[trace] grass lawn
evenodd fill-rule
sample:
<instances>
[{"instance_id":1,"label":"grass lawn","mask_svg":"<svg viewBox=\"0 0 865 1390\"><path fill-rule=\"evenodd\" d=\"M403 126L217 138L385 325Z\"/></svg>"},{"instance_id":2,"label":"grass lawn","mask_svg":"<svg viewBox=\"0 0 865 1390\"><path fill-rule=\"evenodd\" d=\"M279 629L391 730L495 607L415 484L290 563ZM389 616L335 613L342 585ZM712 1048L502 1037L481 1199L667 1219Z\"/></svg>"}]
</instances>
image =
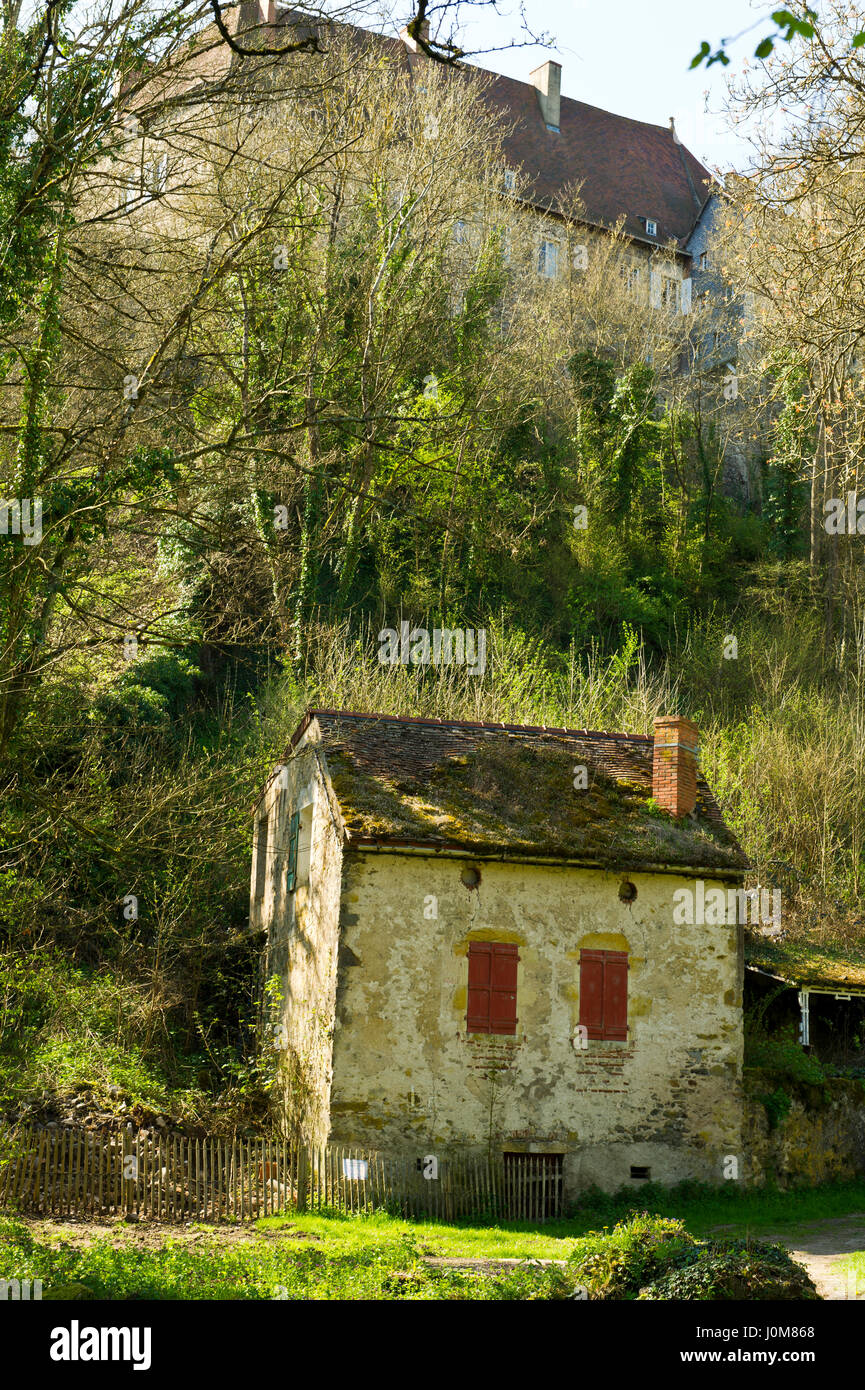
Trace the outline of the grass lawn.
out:
<instances>
[{"instance_id":1,"label":"grass lawn","mask_svg":"<svg viewBox=\"0 0 865 1390\"><path fill-rule=\"evenodd\" d=\"M610 1195L590 1192L570 1218L536 1227L527 1223L451 1224L412 1222L380 1212L353 1216L334 1212L295 1214L261 1219L252 1227L102 1225L85 1228L0 1218L0 1268L7 1279L42 1279L44 1296L80 1284L94 1297L162 1299L428 1299L517 1300L573 1297L577 1281L569 1269L533 1264L509 1271L492 1270L477 1274L428 1267L429 1257L568 1261L603 1249L617 1239L608 1233L634 1210L682 1219L691 1235L702 1238L720 1225L734 1235L759 1237L761 1230L794 1228L803 1222L865 1210L865 1182L855 1182L794 1191L715 1189L687 1183L674 1190L651 1186ZM865 1278L865 1254L851 1256Z\"/></svg>"}]
</instances>

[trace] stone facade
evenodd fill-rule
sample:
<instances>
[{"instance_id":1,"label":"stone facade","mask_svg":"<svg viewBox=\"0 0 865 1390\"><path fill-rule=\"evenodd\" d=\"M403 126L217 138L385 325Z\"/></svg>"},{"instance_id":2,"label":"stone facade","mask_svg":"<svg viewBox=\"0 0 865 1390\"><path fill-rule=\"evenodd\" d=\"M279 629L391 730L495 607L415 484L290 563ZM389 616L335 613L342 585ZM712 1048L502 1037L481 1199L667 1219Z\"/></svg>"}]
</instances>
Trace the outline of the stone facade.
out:
<instances>
[{"instance_id":1,"label":"stone facade","mask_svg":"<svg viewBox=\"0 0 865 1390\"><path fill-rule=\"evenodd\" d=\"M765 1069L747 1068L744 1074L743 1138L746 1161L745 1180L759 1185L769 1182L783 1188L857 1179L865 1173L865 1086L860 1080L830 1077L818 1085L806 1085ZM764 1098L777 1096L782 1091L790 1107L771 1125Z\"/></svg>"},{"instance_id":2,"label":"stone facade","mask_svg":"<svg viewBox=\"0 0 865 1390\"><path fill-rule=\"evenodd\" d=\"M574 867L471 861L482 877L476 889L463 886L465 860L374 852L346 857L343 873L342 941L351 952L351 968L339 971L330 1109L331 1137L342 1143L421 1154L453 1150L549 1152L565 1154L565 1188L572 1191L593 1183L612 1188L630 1180L632 1166L649 1169L653 1181L722 1180L724 1156L741 1152L742 958L739 927L673 926L673 892L689 881L670 874L634 874L635 900L621 902L619 875ZM485 940L518 945L517 1031L514 1037L467 1033L468 944ZM629 960L628 1039L623 1042L579 1039L581 949L625 951Z\"/></svg>"}]
</instances>

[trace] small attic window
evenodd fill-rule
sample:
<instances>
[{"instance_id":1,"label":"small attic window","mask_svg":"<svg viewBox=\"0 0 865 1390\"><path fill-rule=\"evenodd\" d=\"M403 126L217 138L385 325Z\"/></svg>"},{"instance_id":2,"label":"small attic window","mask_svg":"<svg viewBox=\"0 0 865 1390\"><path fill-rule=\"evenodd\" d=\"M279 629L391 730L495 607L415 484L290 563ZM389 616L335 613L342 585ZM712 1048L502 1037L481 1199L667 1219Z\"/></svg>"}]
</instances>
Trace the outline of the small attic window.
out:
<instances>
[{"instance_id":1,"label":"small attic window","mask_svg":"<svg viewBox=\"0 0 865 1390\"><path fill-rule=\"evenodd\" d=\"M656 221L651 219L644 219L646 234L652 236L657 236L658 230L658 225Z\"/></svg>"},{"instance_id":2,"label":"small attic window","mask_svg":"<svg viewBox=\"0 0 865 1390\"><path fill-rule=\"evenodd\" d=\"M507 168L503 171L503 185L505 190L509 192L514 192L516 185L516 170Z\"/></svg>"}]
</instances>

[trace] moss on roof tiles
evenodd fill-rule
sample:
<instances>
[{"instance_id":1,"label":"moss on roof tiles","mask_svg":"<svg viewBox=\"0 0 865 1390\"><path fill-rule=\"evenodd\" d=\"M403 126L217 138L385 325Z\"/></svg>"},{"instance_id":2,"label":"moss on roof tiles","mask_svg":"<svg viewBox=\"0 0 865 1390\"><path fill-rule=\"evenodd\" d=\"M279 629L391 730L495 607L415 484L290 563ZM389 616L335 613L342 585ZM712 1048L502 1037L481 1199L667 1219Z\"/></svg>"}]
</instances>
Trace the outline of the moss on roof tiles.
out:
<instances>
[{"instance_id":1,"label":"moss on roof tiles","mask_svg":"<svg viewBox=\"0 0 865 1390\"><path fill-rule=\"evenodd\" d=\"M824 945L817 946L802 938L769 939L757 933L747 932L745 939L745 959L747 965L779 977L793 984L833 987L844 993L847 986L857 989L865 987L865 953Z\"/></svg>"},{"instance_id":2,"label":"moss on roof tiles","mask_svg":"<svg viewBox=\"0 0 865 1390\"><path fill-rule=\"evenodd\" d=\"M489 735L457 755L443 756L413 768L399 749L389 766L386 753L370 759L361 734L351 732L326 749L333 786L351 836L455 844L471 849L579 859L624 865L659 864L740 869L746 860L716 812L711 815L701 794L694 815L677 820L657 809L651 799L651 776L612 777L602 770L597 751L570 738L537 740ZM588 790L574 789L574 763L587 765Z\"/></svg>"}]
</instances>

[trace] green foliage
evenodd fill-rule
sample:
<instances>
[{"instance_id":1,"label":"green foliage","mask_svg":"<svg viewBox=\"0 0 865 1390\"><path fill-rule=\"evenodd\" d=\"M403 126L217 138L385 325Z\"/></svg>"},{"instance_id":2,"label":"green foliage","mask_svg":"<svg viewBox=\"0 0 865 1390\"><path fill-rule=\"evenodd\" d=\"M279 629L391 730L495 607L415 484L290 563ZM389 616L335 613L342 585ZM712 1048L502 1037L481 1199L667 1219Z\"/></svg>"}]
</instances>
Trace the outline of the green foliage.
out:
<instances>
[{"instance_id":1,"label":"green foliage","mask_svg":"<svg viewBox=\"0 0 865 1390\"><path fill-rule=\"evenodd\" d=\"M659 1217L642 1212L616 1225L611 1232L591 1235L583 1239L569 1257L569 1268L576 1282L586 1286L592 1299L626 1299L635 1297L643 1286L660 1277L670 1269L697 1258L699 1246L680 1220Z\"/></svg>"},{"instance_id":2,"label":"green foliage","mask_svg":"<svg viewBox=\"0 0 865 1390\"><path fill-rule=\"evenodd\" d=\"M766 1112L770 1131L777 1129L785 1122L792 1107L792 1100L780 1085L774 1092L761 1095L760 1098Z\"/></svg>"},{"instance_id":3,"label":"green foliage","mask_svg":"<svg viewBox=\"0 0 865 1390\"><path fill-rule=\"evenodd\" d=\"M190 660L174 652L156 652L132 663L111 687L105 689L94 701L92 715L106 744L123 742L129 735L137 734L150 738L176 727L193 702L201 672Z\"/></svg>"},{"instance_id":4,"label":"green foliage","mask_svg":"<svg viewBox=\"0 0 865 1390\"><path fill-rule=\"evenodd\" d=\"M696 1261L680 1264L641 1289L637 1297L641 1300L711 1300L718 1301L819 1300L820 1296L806 1272L782 1246L732 1240L728 1241L716 1240L701 1251Z\"/></svg>"},{"instance_id":5,"label":"green foliage","mask_svg":"<svg viewBox=\"0 0 865 1390\"><path fill-rule=\"evenodd\" d=\"M568 1258L568 1268L577 1282L587 1287L590 1299L728 1299L815 1298L819 1297L805 1271L793 1261L783 1247L730 1238L699 1241L689 1234L681 1220L662 1218L643 1211L616 1225L612 1231L586 1236Z\"/></svg>"},{"instance_id":6,"label":"green foliage","mask_svg":"<svg viewBox=\"0 0 865 1390\"><path fill-rule=\"evenodd\" d=\"M820 1061L815 1055L804 1050L793 1026L775 1032L770 1036L763 1032L746 1029L746 1041L745 1062L747 1066L766 1069L788 1078L792 1082L821 1087L826 1081L826 1073Z\"/></svg>"}]
</instances>

